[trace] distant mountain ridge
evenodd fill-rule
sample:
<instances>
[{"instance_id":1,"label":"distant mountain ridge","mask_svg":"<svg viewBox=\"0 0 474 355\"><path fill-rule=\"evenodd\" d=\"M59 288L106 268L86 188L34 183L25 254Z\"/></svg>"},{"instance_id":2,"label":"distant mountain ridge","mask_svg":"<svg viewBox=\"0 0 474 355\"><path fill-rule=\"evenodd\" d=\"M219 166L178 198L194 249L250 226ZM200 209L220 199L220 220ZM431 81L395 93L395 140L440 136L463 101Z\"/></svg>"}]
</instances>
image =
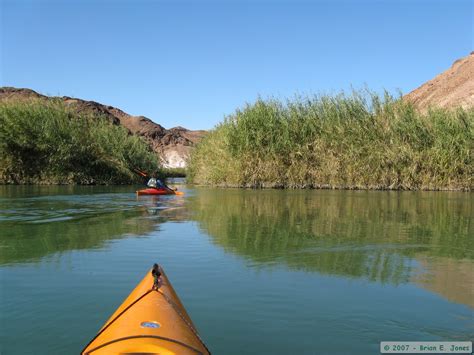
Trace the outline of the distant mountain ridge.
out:
<instances>
[{"instance_id":1,"label":"distant mountain ridge","mask_svg":"<svg viewBox=\"0 0 474 355\"><path fill-rule=\"evenodd\" d=\"M424 110L431 106L436 106L446 108L455 108L457 107L470 108L474 107L474 51L467 56L459 59L454 62L450 68L422 85L405 96L404 99L410 101L419 109Z\"/></svg>"},{"instance_id":2,"label":"distant mountain ridge","mask_svg":"<svg viewBox=\"0 0 474 355\"><path fill-rule=\"evenodd\" d=\"M189 130L180 126L169 129L167 129L144 116L133 116L115 107L101 104L97 102L68 97L69 96L55 97L47 96L40 94L33 90L24 88L4 87L0 87L0 101L11 100L27 100L36 99L43 100L60 99L66 104L72 106L77 112L92 113L100 114L109 119L112 124L123 126L132 134L141 136L148 142L150 146L159 156L164 167L172 168L185 167L188 158L194 146L207 132L204 130Z\"/></svg>"}]
</instances>

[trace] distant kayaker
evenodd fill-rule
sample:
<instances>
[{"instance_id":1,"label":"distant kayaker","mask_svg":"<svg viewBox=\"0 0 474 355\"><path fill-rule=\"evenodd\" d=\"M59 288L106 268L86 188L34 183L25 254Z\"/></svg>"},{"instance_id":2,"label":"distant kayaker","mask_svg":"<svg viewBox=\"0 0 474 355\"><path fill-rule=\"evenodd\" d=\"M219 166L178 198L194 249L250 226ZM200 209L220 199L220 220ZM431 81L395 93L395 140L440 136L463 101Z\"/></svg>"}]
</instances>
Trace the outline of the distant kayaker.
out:
<instances>
[{"instance_id":1,"label":"distant kayaker","mask_svg":"<svg viewBox=\"0 0 474 355\"><path fill-rule=\"evenodd\" d=\"M150 178L147 184L148 187L151 187L157 189L163 189L171 191L175 191L166 185L159 179L154 178Z\"/></svg>"}]
</instances>

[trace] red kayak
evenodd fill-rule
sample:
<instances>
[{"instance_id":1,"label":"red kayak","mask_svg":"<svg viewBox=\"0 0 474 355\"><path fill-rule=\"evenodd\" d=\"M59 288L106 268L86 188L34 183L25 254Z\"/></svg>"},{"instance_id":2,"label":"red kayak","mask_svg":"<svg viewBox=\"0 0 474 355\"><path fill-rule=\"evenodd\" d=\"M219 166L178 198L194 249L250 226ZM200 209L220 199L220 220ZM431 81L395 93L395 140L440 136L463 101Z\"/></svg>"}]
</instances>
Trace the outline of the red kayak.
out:
<instances>
[{"instance_id":1,"label":"red kayak","mask_svg":"<svg viewBox=\"0 0 474 355\"><path fill-rule=\"evenodd\" d=\"M145 189L144 189L136 191L137 195L181 195L185 194L183 192L170 190L157 188L147 188Z\"/></svg>"}]
</instances>

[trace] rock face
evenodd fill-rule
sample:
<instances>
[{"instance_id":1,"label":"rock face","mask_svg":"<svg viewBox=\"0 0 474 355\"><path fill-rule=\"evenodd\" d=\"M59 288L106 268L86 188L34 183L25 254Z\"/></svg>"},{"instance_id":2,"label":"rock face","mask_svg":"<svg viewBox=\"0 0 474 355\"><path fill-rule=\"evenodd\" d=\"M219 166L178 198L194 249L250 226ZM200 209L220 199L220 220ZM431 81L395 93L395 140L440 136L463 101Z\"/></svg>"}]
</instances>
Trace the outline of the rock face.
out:
<instances>
[{"instance_id":1,"label":"rock face","mask_svg":"<svg viewBox=\"0 0 474 355\"><path fill-rule=\"evenodd\" d=\"M470 52L472 53L466 57L456 60L450 68L405 96L404 99L411 101L417 107L422 110L426 110L430 106L436 106L446 108L451 108L460 107L467 108L474 107L474 52Z\"/></svg>"},{"instance_id":2,"label":"rock face","mask_svg":"<svg viewBox=\"0 0 474 355\"><path fill-rule=\"evenodd\" d=\"M207 132L203 130L193 131L180 127L166 129L160 125L143 116L132 116L117 108L110 106L103 105L97 102L78 99L65 96L61 97L49 97L38 93L30 89L6 87L0 87L0 101L13 100L29 100L33 99L44 100L59 99L79 112L100 114L109 119L112 124L124 126L131 134L142 136L150 145L153 151L157 152L164 167L171 168L185 167L188 158L194 146Z\"/></svg>"}]
</instances>

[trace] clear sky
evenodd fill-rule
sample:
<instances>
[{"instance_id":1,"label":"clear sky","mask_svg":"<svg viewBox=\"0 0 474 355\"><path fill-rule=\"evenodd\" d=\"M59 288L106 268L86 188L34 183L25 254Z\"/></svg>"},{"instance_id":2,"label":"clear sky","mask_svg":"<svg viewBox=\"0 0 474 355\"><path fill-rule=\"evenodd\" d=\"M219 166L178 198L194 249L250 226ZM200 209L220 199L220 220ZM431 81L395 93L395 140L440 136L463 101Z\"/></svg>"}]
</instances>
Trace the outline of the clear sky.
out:
<instances>
[{"instance_id":1,"label":"clear sky","mask_svg":"<svg viewBox=\"0 0 474 355\"><path fill-rule=\"evenodd\" d=\"M1 86L29 87L44 94L73 96L115 106L133 115L144 115L168 128L179 125L194 129L209 129L238 107L261 96L289 97L297 93L334 93L352 86L358 88L367 85L370 89L408 92L450 67L453 61L468 54L473 48L473 0L360 0L294 1L286 0L229 1L89 0L1 0Z\"/></svg>"}]
</instances>

